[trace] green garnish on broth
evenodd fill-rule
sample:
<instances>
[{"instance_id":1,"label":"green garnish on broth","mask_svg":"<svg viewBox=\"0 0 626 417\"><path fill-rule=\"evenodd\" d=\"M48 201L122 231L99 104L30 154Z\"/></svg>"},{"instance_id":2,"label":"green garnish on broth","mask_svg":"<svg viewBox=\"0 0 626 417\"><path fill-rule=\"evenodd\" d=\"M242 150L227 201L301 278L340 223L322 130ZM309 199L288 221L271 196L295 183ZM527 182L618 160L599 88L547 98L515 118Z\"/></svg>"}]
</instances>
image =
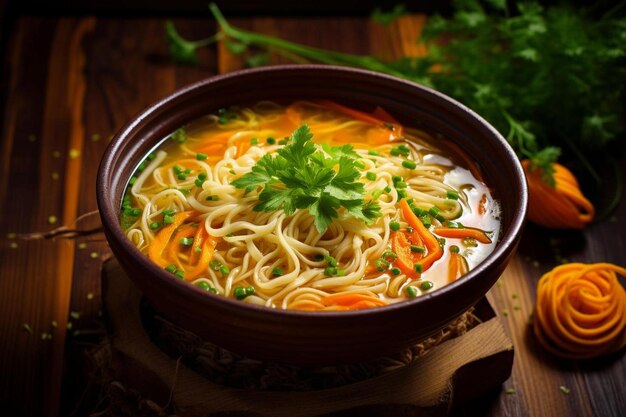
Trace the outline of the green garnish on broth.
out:
<instances>
[{"instance_id":1,"label":"green garnish on broth","mask_svg":"<svg viewBox=\"0 0 626 417\"><path fill-rule=\"evenodd\" d=\"M374 219L381 216L380 207L376 202L364 202L364 184L358 180L361 174L357 168L359 156L350 145L330 147L325 145L322 150L318 149L312 140L313 135L307 125L302 125L292 133L288 144L277 150L277 154L265 154L250 171L231 183L237 188L244 189L246 194L260 188L259 201L254 207L255 211L270 211L283 210L286 215L291 215L298 209L308 209L310 214L314 216L314 225L320 233L325 232L334 219L339 216L338 210L343 207L349 215L368 224L372 223Z\"/></svg>"}]
</instances>

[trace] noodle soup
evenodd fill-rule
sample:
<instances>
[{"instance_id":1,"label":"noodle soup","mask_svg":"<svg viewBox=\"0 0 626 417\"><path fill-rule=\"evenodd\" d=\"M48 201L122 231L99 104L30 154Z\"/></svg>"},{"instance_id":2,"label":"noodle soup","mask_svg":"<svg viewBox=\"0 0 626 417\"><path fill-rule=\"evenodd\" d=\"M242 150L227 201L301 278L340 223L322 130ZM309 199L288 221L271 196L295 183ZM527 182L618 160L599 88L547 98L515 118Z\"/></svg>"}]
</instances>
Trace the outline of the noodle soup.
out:
<instances>
[{"instance_id":1,"label":"noodle soup","mask_svg":"<svg viewBox=\"0 0 626 417\"><path fill-rule=\"evenodd\" d=\"M225 109L194 121L170 135L140 163L129 182L122 206L121 223L129 239L156 264L172 273L172 279L183 279L208 292L274 308L322 311L352 310L382 306L427 294L461 277L485 258L494 248L500 234L499 205L481 179L479 169L450 141L431 137L425 132L401 125L380 107L367 114L330 101L300 102L284 105L264 101L248 107Z\"/></svg>"}]
</instances>

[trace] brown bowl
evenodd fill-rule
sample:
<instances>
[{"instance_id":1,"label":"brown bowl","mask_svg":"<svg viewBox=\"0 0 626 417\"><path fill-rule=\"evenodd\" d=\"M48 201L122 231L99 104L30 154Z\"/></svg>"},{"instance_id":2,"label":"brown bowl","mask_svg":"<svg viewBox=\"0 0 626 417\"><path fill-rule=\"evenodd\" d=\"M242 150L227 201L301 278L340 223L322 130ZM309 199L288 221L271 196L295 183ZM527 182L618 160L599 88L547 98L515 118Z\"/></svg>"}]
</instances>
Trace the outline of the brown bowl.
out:
<instances>
[{"instance_id":1,"label":"brown bowl","mask_svg":"<svg viewBox=\"0 0 626 417\"><path fill-rule=\"evenodd\" d=\"M527 187L522 169L514 152L500 134L482 118L466 107L442 94L417 84L374 72L338 67L315 65L293 65L246 70L210 78L178 90L139 114L114 137L102 159L97 180L97 200L106 237L115 256L136 285L156 308L170 320L227 349L253 358L295 364L318 364L362 361L397 352L431 335L482 298L503 272L519 241L527 207ZM439 133L455 142L479 164L488 183L502 204L502 235L493 253L469 273L457 281L431 293L412 300L374 309L346 312L306 312L265 308L210 294L178 279L149 261L126 237L118 221L123 192L134 168L159 141L184 124L223 107L267 99L292 100L315 98L330 99L368 109L381 106L407 125Z\"/></svg>"}]
</instances>

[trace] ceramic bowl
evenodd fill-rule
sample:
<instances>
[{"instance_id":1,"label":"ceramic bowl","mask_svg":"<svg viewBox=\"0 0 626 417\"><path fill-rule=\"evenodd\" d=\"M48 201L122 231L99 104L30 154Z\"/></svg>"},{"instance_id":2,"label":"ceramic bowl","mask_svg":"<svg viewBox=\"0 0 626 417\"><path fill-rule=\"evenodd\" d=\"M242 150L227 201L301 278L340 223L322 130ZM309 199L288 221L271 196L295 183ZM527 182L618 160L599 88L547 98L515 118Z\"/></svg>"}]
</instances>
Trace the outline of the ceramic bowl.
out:
<instances>
[{"instance_id":1,"label":"ceramic bowl","mask_svg":"<svg viewBox=\"0 0 626 417\"><path fill-rule=\"evenodd\" d=\"M502 274L519 241L527 206L527 189L524 174L514 152L500 134L476 113L445 95L414 83L378 73L347 68L317 65L291 65L246 70L213 77L180 89L144 110L118 132L111 142L102 159L97 180L97 200L106 237L114 254L130 278L157 310L170 320L227 349L257 359L303 365L362 361L397 352L433 334L480 300ZM455 282L421 297L379 308L348 312L306 312L265 308L210 294L178 279L152 263L126 237L118 222L123 192L133 169L161 139L188 122L224 107L268 99L289 101L316 98L330 99L365 109L381 106L405 124L439 134L453 141L477 162L489 186L493 188L502 210L502 237L491 255L466 275Z\"/></svg>"}]
</instances>

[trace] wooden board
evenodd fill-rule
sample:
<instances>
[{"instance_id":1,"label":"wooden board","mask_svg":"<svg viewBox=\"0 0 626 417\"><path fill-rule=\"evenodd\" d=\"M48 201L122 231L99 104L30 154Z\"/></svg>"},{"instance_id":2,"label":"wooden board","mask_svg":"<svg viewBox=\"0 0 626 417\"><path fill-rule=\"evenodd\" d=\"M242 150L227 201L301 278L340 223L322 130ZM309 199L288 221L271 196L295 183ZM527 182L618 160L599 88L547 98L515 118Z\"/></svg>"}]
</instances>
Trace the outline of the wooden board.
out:
<instances>
[{"instance_id":1,"label":"wooden board","mask_svg":"<svg viewBox=\"0 0 626 417\"><path fill-rule=\"evenodd\" d=\"M316 391L296 392L262 391L230 388L215 384L168 356L152 343L145 330L140 315L141 296L116 261L105 262L102 278L102 293L116 378L123 384L140 392L158 403L170 398L172 410L181 416L210 415L225 412L246 412L252 415L280 417L314 417L358 408L364 411L378 406L382 410L393 405L422 411L432 415L443 416L466 401L497 387L509 377L513 360L513 347L498 319L487 303L481 306L481 317L484 321L465 334L442 343L409 365L377 377L340 387Z\"/></svg>"},{"instance_id":2,"label":"wooden board","mask_svg":"<svg viewBox=\"0 0 626 417\"><path fill-rule=\"evenodd\" d=\"M96 17L20 16L2 28L6 49L3 57L0 90L0 406L6 415L70 415L79 405L77 415L89 415L98 393L83 395L90 382L83 366L83 350L99 338L101 328L97 317L101 308L99 270L109 252L101 234L72 241L25 241L12 236L53 229L72 216L96 210L94 186L98 163L111 135L141 109L179 87L218 73L218 68L231 71L244 65L219 45L201 51L199 66L176 66L168 60L163 27L166 18L136 15L132 17ZM565 258L581 262L609 261L626 267L626 200L622 199L616 212L581 232L563 233L527 226L519 252L497 286L490 291L490 299L517 351L512 374L505 386L515 390L514 394L494 393L464 407L460 414L470 416L623 416L626 405L626 357L623 353L583 364L555 359L538 348L526 330L538 278ZM270 14L232 19L232 23L314 46L348 52L369 53L391 58L405 52L420 53L414 39L419 35L424 16L408 16L385 28L362 17L266 17ZM204 15L174 18L178 31L193 40L214 34L215 24ZM97 217L79 223L83 227L97 226ZM69 156L73 146L80 150L79 155ZM73 323L70 331L63 330L65 321ZM52 215L58 218L54 225L47 221ZM567 395L560 390L561 385L572 391ZM626 166L626 157L621 156L622 166ZM52 337L42 340L44 332Z\"/></svg>"}]
</instances>

